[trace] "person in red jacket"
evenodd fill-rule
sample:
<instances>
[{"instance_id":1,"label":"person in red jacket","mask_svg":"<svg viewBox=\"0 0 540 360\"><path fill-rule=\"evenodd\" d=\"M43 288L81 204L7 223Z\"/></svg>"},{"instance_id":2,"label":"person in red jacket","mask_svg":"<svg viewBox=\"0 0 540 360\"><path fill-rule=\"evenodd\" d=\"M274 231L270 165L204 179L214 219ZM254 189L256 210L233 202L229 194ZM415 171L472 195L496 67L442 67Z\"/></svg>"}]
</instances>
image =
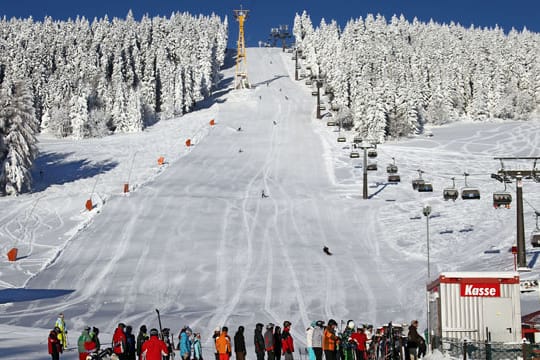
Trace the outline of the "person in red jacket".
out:
<instances>
[{"instance_id":1,"label":"person in red jacket","mask_svg":"<svg viewBox=\"0 0 540 360\"><path fill-rule=\"evenodd\" d=\"M368 339L366 334L365 333L364 328L357 328L357 332L351 334L351 338L354 342L356 345L356 359L359 360L367 360L366 347L366 343Z\"/></svg>"},{"instance_id":2,"label":"person in red jacket","mask_svg":"<svg viewBox=\"0 0 540 360\"><path fill-rule=\"evenodd\" d=\"M294 351L294 346L292 337L290 334L290 328L292 324L288 321L284 321L282 335L282 351L285 360L293 360L293 356L292 354Z\"/></svg>"},{"instance_id":3,"label":"person in red jacket","mask_svg":"<svg viewBox=\"0 0 540 360\"><path fill-rule=\"evenodd\" d=\"M61 330L56 327L54 329L50 331L48 339L48 352L51 356L53 360L59 360L60 353L62 353L63 349L62 343L59 339L58 335L60 331Z\"/></svg>"},{"instance_id":4,"label":"person in red jacket","mask_svg":"<svg viewBox=\"0 0 540 360\"><path fill-rule=\"evenodd\" d=\"M126 344L127 340L124 330L126 326L122 323L119 324L113 335L112 344L113 352L118 356L119 360L126 360L127 350Z\"/></svg>"},{"instance_id":5,"label":"person in red jacket","mask_svg":"<svg viewBox=\"0 0 540 360\"><path fill-rule=\"evenodd\" d=\"M162 360L162 356L168 356L169 354L167 346L164 341L160 340L158 337L158 330L154 328L150 330L150 338L143 343L141 350L141 360Z\"/></svg>"}]
</instances>

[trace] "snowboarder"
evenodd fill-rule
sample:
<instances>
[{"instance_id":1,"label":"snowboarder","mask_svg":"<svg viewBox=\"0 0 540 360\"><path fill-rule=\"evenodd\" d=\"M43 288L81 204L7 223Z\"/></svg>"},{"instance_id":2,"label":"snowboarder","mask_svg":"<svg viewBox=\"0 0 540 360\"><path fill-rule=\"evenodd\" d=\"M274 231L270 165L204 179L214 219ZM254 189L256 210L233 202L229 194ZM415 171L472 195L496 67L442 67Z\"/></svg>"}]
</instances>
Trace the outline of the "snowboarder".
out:
<instances>
[{"instance_id":1,"label":"snowboarder","mask_svg":"<svg viewBox=\"0 0 540 360\"><path fill-rule=\"evenodd\" d=\"M245 358L247 354L244 335L244 327L240 325L234 337L234 348L236 355L236 360L245 360Z\"/></svg>"},{"instance_id":2,"label":"snowboarder","mask_svg":"<svg viewBox=\"0 0 540 360\"><path fill-rule=\"evenodd\" d=\"M288 321L284 321L283 325L282 340L282 351L285 360L293 360L294 345L292 336L290 334L290 328L292 324Z\"/></svg>"},{"instance_id":3,"label":"snowboarder","mask_svg":"<svg viewBox=\"0 0 540 360\"><path fill-rule=\"evenodd\" d=\"M288 96L285 96L285 99L288 100Z\"/></svg>"},{"instance_id":4,"label":"snowboarder","mask_svg":"<svg viewBox=\"0 0 540 360\"><path fill-rule=\"evenodd\" d=\"M67 327L64 318L64 314L60 313L55 323L55 327L57 327L60 331L58 335L58 337L61 342L64 351L65 350L66 350L68 346L67 336L68 330L67 332Z\"/></svg>"},{"instance_id":5,"label":"snowboarder","mask_svg":"<svg viewBox=\"0 0 540 360\"><path fill-rule=\"evenodd\" d=\"M242 127L238 127L237 130L238 132L242 131Z\"/></svg>"},{"instance_id":6,"label":"snowboarder","mask_svg":"<svg viewBox=\"0 0 540 360\"><path fill-rule=\"evenodd\" d=\"M244 152L243 151L241 148L237 151L240 153Z\"/></svg>"},{"instance_id":7,"label":"snowboarder","mask_svg":"<svg viewBox=\"0 0 540 360\"><path fill-rule=\"evenodd\" d=\"M277 123L274 119L273 121L273 124L276 125L277 125Z\"/></svg>"},{"instance_id":8,"label":"snowboarder","mask_svg":"<svg viewBox=\"0 0 540 360\"><path fill-rule=\"evenodd\" d=\"M261 198L266 198L269 196L265 193L264 188L261 193Z\"/></svg>"},{"instance_id":9,"label":"snowboarder","mask_svg":"<svg viewBox=\"0 0 540 360\"><path fill-rule=\"evenodd\" d=\"M326 246L323 247L323 252L327 254L328 255L333 255L330 251L328 247Z\"/></svg>"},{"instance_id":10,"label":"snowboarder","mask_svg":"<svg viewBox=\"0 0 540 360\"><path fill-rule=\"evenodd\" d=\"M162 356L170 356L168 351L167 346L164 341L163 341L158 338L158 334L159 334L157 329L154 328L150 330L150 339L144 342L142 346L141 353L141 357L146 360L162 360Z\"/></svg>"},{"instance_id":11,"label":"snowboarder","mask_svg":"<svg viewBox=\"0 0 540 360\"><path fill-rule=\"evenodd\" d=\"M56 327L50 331L48 338L48 352L51 356L52 360L59 360L60 356L60 355L63 351L63 346L59 337L60 331L61 330L57 327Z\"/></svg>"}]
</instances>

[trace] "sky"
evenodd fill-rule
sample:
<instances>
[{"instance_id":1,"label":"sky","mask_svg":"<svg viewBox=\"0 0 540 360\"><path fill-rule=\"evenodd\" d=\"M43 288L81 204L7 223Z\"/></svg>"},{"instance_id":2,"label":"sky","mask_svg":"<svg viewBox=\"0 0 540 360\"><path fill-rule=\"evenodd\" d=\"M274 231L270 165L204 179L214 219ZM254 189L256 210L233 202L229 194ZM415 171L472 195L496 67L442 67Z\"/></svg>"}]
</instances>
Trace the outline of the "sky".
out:
<instances>
[{"instance_id":1,"label":"sky","mask_svg":"<svg viewBox=\"0 0 540 360\"><path fill-rule=\"evenodd\" d=\"M250 12L245 31L247 46L257 46L258 42L268 40L271 29L287 23L291 29L295 13L307 10L314 24L318 25L322 17L328 20L334 19L343 27L350 18L365 17L367 13L382 14L389 19L394 14L402 14L410 21L415 17L422 21L434 20L441 23L457 22L467 27L472 26L491 27L498 25L507 31L513 27L520 30L524 27L532 31L540 32L540 23L537 18L540 13L540 0L455 0L451 1L435 0L334 0L330 1L308 0L246 0L242 1L220 0L100 0L84 1L62 0L19 0L17 1L1 1L0 14L9 17L25 17L31 16L37 21L48 15L56 19L74 18L78 15L83 15L88 18L101 17L106 14L110 17L124 17L130 8L138 19L144 14L168 16L174 11L185 11L195 14L209 14L213 12L221 16L229 16L230 31L229 44L234 45L238 36L237 26L233 16L233 9L238 9L241 5Z\"/></svg>"}]
</instances>

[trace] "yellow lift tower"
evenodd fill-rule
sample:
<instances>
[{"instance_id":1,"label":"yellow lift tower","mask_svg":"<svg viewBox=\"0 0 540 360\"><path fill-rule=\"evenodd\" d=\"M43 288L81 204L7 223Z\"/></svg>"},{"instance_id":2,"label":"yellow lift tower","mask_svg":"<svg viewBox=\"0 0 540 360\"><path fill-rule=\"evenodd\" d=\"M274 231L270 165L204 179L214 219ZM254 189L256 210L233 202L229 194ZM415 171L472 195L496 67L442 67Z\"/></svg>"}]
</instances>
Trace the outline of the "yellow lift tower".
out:
<instances>
[{"instance_id":1,"label":"yellow lift tower","mask_svg":"<svg viewBox=\"0 0 540 360\"><path fill-rule=\"evenodd\" d=\"M245 46L244 33L244 24L250 10L245 10L241 8L240 10L234 10L235 16L239 24L239 35L237 43L236 70L235 68L235 88L238 89L250 88L247 71L247 59Z\"/></svg>"}]
</instances>

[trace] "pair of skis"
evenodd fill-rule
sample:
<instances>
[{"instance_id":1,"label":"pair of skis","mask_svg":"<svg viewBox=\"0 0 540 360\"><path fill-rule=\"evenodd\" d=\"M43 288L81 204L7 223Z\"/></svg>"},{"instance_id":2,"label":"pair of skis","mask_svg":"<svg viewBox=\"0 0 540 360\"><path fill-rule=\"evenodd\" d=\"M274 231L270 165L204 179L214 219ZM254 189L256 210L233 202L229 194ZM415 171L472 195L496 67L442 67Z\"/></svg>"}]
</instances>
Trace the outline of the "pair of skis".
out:
<instances>
[{"instance_id":1,"label":"pair of skis","mask_svg":"<svg viewBox=\"0 0 540 360\"><path fill-rule=\"evenodd\" d=\"M161 320L160 313L158 309L155 309L155 310L157 314L159 327L160 333L160 339L163 341L165 341L165 337L163 331ZM171 336L170 329L168 338L171 339L169 359L174 359L175 355L174 350L174 336ZM170 344L166 342L167 346L168 345Z\"/></svg>"}]
</instances>

